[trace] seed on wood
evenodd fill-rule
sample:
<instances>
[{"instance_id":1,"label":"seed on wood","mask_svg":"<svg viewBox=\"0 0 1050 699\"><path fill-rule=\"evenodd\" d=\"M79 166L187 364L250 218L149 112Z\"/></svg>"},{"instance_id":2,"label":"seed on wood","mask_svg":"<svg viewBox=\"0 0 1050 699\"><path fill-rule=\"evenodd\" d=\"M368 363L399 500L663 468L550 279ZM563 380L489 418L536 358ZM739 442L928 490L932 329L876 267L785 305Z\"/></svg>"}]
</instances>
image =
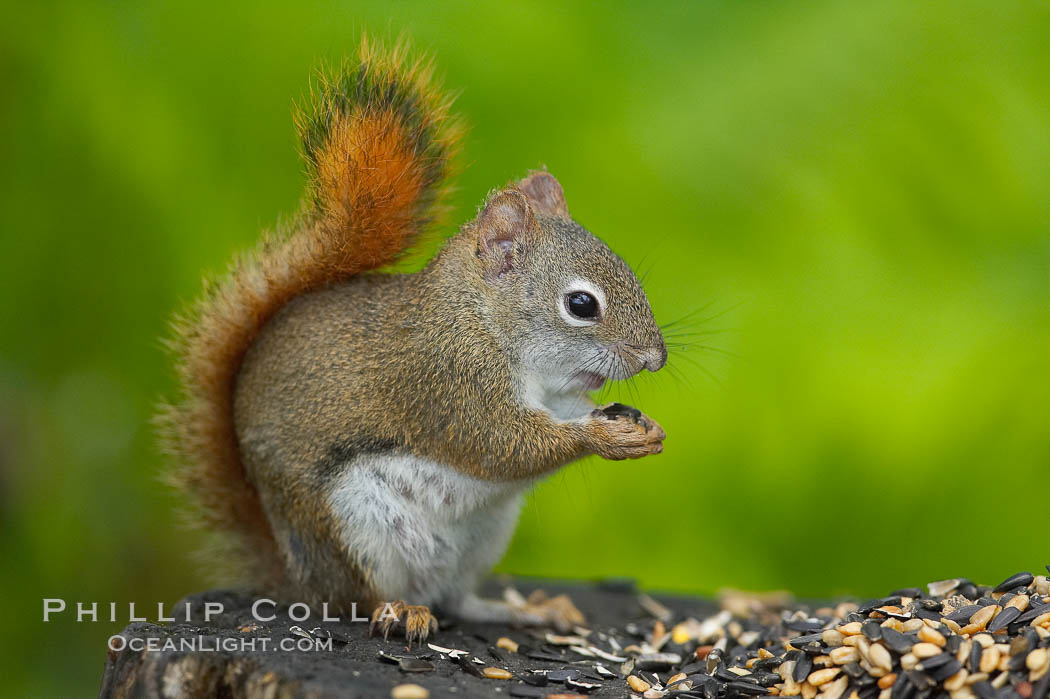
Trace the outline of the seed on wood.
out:
<instances>
[{"instance_id":1,"label":"seed on wood","mask_svg":"<svg viewBox=\"0 0 1050 699\"><path fill-rule=\"evenodd\" d=\"M957 666L950 672L943 672L944 677L954 673L961 665L957 660L947 653L940 653L931 657L923 659L914 669L929 674L941 674L942 667L949 666Z\"/></svg>"},{"instance_id":2,"label":"seed on wood","mask_svg":"<svg viewBox=\"0 0 1050 699\"><path fill-rule=\"evenodd\" d=\"M914 654L909 652L900 657L900 663L903 670L908 671L913 670L918 663L918 658Z\"/></svg>"},{"instance_id":3,"label":"seed on wood","mask_svg":"<svg viewBox=\"0 0 1050 699\"><path fill-rule=\"evenodd\" d=\"M681 672L677 674L670 677L667 681L665 686L669 687L671 685L681 681L687 679L687 673Z\"/></svg>"},{"instance_id":4,"label":"seed on wood","mask_svg":"<svg viewBox=\"0 0 1050 699\"><path fill-rule=\"evenodd\" d=\"M505 651L509 651L511 653L518 653L518 642L511 640L505 636L500 636L496 641L496 647L501 648Z\"/></svg>"},{"instance_id":5,"label":"seed on wood","mask_svg":"<svg viewBox=\"0 0 1050 699\"><path fill-rule=\"evenodd\" d=\"M868 639L872 641L879 641L882 637L882 628L877 621L872 620L868 620L862 623L862 634Z\"/></svg>"},{"instance_id":6,"label":"seed on wood","mask_svg":"<svg viewBox=\"0 0 1050 699\"><path fill-rule=\"evenodd\" d=\"M948 579L929 583L928 583L927 587L931 596L944 596L956 589L960 585L961 581L960 579Z\"/></svg>"},{"instance_id":7,"label":"seed on wood","mask_svg":"<svg viewBox=\"0 0 1050 699\"><path fill-rule=\"evenodd\" d=\"M495 679L501 679L505 680L512 679L513 675L505 669L490 666L482 669L482 673L486 678Z\"/></svg>"},{"instance_id":8,"label":"seed on wood","mask_svg":"<svg viewBox=\"0 0 1050 699\"><path fill-rule=\"evenodd\" d=\"M1025 663L1028 670L1033 671L1041 669L1050 662L1050 657L1046 648L1038 648L1027 654Z\"/></svg>"},{"instance_id":9,"label":"seed on wood","mask_svg":"<svg viewBox=\"0 0 1050 699\"><path fill-rule=\"evenodd\" d=\"M995 641L993 637L989 634L985 633L974 635L973 640L985 648L989 648L995 645Z\"/></svg>"},{"instance_id":10,"label":"seed on wood","mask_svg":"<svg viewBox=\"0 0 1050 699\"><path fill-rule=\"evenodd\" d=\"M985 648L982 654L978 668L980 672L990 673L998 666L1000 658L1000 651L993 646Z\"/></svg>"},{"instance_id":11,"label":"seed on wood","mask_svg":"<svg viewBox=\"0 0 1050 699\"><path fill-rule=\"evenodd\" d=\"M1043 603L1037 595L1030 598L1030 603L1028 607L1015 621L1017 623L1028 624L1034 619L1049 611L1050 609L1044 601Z\"/></svg>"},{"instance_id":12,"label":"seed on wood","mask_svg":"<svg viewBox=\"0 0 1050 699\"><path fill-rule=\"evenodd\" d=\"M627 679L627 684L636 692L643 693L652 687L649 683L634 675L630 675Z\"/></svg>"},{"instance_id":13,"label":"seed on wood","mask_svg":"<svg viewBox=\"0 0 1050 699\"><path fill-rule=\"evenodd\" d=\"M601 687L600 683L592 681L583 681L570 678L571 679L566 680L566 684L570 687L576 688L588 692Z\"/></svg>"},{"instance_id":14,"label":"seed on wood","mask_svg":"<svg viewBox=\"0 0 1050 699\"><path fill-rule=\"evenodd\" d=\"M928 626L924 626L918 630L918 637L920 641L934 644L942 648L946 645L946 640L944 636Z\"/></svg>"},{"instance_id":15,"label":"seed on wood","mask_svg":"<svg viewBox=\"0 0 1050 699\"><path fill-rule=\"evenodd\" d=\"M578 645L582 646L587 644L587 640L579 636L563 636L549 633L545 635L545 639L548 644L557 646L570 645Z\"/></svg>"},{"instance_id":16,"label":"seed on wood","mask_svg":"<svg viewBox=\"0 0 1050 699\"><path fill-rule=\"evenodd\" d=\"M913 642L910 638L898 631L887 627L883 627L883 641L893 650L899 653L906 653L911 649Z\"/></svg>"},{"instance_id":17,"label":"seed on wood","mask_svg":"<svg viewBox=\"0 0 1050 699\"><path fill-rule=\"evenodd\" d=\"M626 677L631 694L653 697L681 694L702 699L748 699L762 695L816 699L1004 699L1050 699L1050 580L1044 575L1027 580L1021 573L993 589L962 578L932 583L929 596L924 590L896 590L891 597L873 599L861 605L843 603L820 608L779 603L777 607L750 606L745 614L727 615L726 608L703 623L691 618L672 626L669 620L627 624L618 631L575 629L572 636L537 636L548 643L531 649L504 636L488 647L499 665L503 666L502 652L558 664L558 669L523 675L529 686L511 682L506 690L512 696L540 696L539 683L572 675L572 690L585 694L601 686L596 680ZM511 678L511 673L499 667L486 668L467 651L431 647L480 677ZM406 672L435 669L428 657L388 656ZM595 664L607 654L622 664L619 675ZM572 661L568 649L591 660ZM629 647L623 638L635 639Z\"/></svg>"},{"instance_id":18,"label":"seed on wood","mask_svg":"<svg viewBox=\"0 0 1050 699\"><path fill-rule=\"evenodd\" d=\"M968 622L975 612L977 612L981 607L975 604L968 604L958 608L944 617L958 623Z\"/></svg>"},{"instance_id":19,"label":"seed on wood","mask_svg":"<svg viewBox=\"0 0 1050 699\"><path fill-rule=\"evenodd\" d=\"M884 621L879 625L884 629L890 629L899 632L903 632L903 624L898 620L890 618Z\"/></svg>"},{"instance_id":20,"label":"seed on wood","mask_svg":"<svg viewBox=\"0 0 1050 699\"><path fill-rule=\"evenodd\" d=\"M1029 572L1021 572L1011 576L994 588L993 592L1006 592L1019 587L1026 587L1034 581L1034 576Z\"/></svg>"},{"instance_id":21,"label":"seed on wood","mask_svg":"<svg viewBox=\"0 0 1050 699\"><path fill-rule=\"evenodd\" d=\"M840 673L841 669L836 667L832 668L827 668L814 671L808 676L807 681L811 686L818 687L832 680Z\"/></svg>"},{"instance_id":22,"label":"seed on wood","mask_svg":"<svg viewBox=\"0 0 1050 699\"><path fill-rule=\"evenodd\" d=\"M954 658L948 658L947 662L942 664L938 667L932 669L922 669L928 676L936 682L943 682L963 669L961 663Z\"/></svg>"},{"instance_id":23,"label":"seed on wood","mask_svg":"<svg viewBox=\"0 0 1050 699\"><path fill-rule=\"evenodd\" d=\"M1020 610L1015 607L1005 607L999 614L995 616L987 626L987 630L994 633L1005 628L1021 614Z\"/></svg>"},{"instance_id":24,"label":"seed on wood","mask_svg":"<svg viewBox=\"0 0 1050 699\"><path fill-rule=\"evenodd\" d=\"M401 671L409 673L414 672L427 672L432 671L436 668L433 663L424 659L418 658L402 658L398 664Z\"/></svg>"},{"instance_id":25,"label":"seed on wood","mask_svg":"<svg viewBox=\"0 0 1050 699\"><path fill-rule=\"evenodd\" d=\"M974 683L971 688L979 699L995 699L996 693L990 682L983 680Z\"/></svg>"},{"instance_id":26,"label":"seed on wood","mask_svg":"<svg viewBox=\"0 0 1050 699\"><path fill-rule=\"evenodd\" d=\"M578 675L578 671L573 669L561 669L559 670L552 670L545 673L547 679L552 682L563 683L570 679L574 678Z\"/></svg>"},{"instance_id":27,"label":"seed on wood","mask_svg":"<svg viewBox=\"0 0 1050 699\"><path fill-rule=\"evenodd\" d=\"M892 658L888 650L878 642L871 645L868 651L869 660L871 664L888 672L892 670Z\"/></svg>"},{"instance_id":28,"label":"seed on wood","mask_svg":"<svg viewBox=\"0 0 1050 699\"><path fill-rule=\"evenodd\" d=\"M971 626L976 626L982 629L990 622L995 615L998 607L992 605L988 605L981 608L972 615L969 620Z\"/></svg>"},{"instance_id":29,"label":"seed on wood","mask_svg":"<svg viewBox=\"0 0 1050 699\"><path fill-rule=\"evenodd\" d=\"M858 639L856 644L856 648L860 656L865 660L869 660L869 649L871 644L865 637L857 637Z\"/></svg>"},{"instance_id":30,"label":"seed on wood","mask_svg":"<svg viewBox=\"0 0 1050 699\"><path fill-rule=\"evenodd\" d=\"M968 674L965 669L961 669L945 680L943 684L944 688L950 692L956 691L962 688L965 684Z\"/></svg>"},{"instance_id":31,"label":"seed on wood","mask_svg":"<svg viewBox=\"0 0 1050 699\"><path fill-rule=\"evenodd\" d=\"M980 661L983 656L984 648L980 642L973 642L969 655L969 664L971 672L975 672L979 671Z\"/></svg>"},{"instance_id":32,"label":"seed on wood","mask_svg":"<svg viewBox=\"0 0 1050 699\"><path fill-rule=\"evenodd\" d=\"M934 644L926 642L921 642L914 645L911 650L912 654L921 659L932 657L941 653L942 652L940 647Z\"/></svg>"},{"instance_id":33,"label":"seed on wood","mask_svg":"<svg viewBox=\"0 0 1050 699\"><path fill-rule=\"evenodd\" d=\"M408 683L397 685L391 689L391 699L428 699L429 695L429 691L425 688L417 684Z\"/></svg>"},{"instance_id":34,"label":"seed on wood","mask_svg":"<svg viewBox=\"0 0 1050 699\"><path fill-rule=\"evenodd\" d=\"M823 699L840 699L840 698L848 687L849 681L849 676L843 675L826 686L822 693Z\"/></svg>"},{"instance_id":35,"label":"seed on wood","mask_svg":"<svg viewBox=\"0 0 1050 699\"><path fill-rule=\"evenodd\" d=\"M830 650L829 656L835 665L842 665L859 660L859 652L854 648L843 646Z\"/></svg>"},{"instance_id":36,"label":"seed on wood","mask_svg":"<svg viewBox=\"0 0 1050 699\"><path fill-rule=\"evenodd\" d=\"M829 667L834 664L830 656L826 655L819 655L813 657L813 664L818 667Z\"/></svg>"},{"instance_id":37,"label":"seed on wood","mask_svg":"<svg viewBox=\"0 0 1050 699\"><path fill-rule=\"evenodd\" d=\"M1024 612L1027 608L1031 598L1025 594L1016 594L1006 603L1005 607L1012 607L1017 608L1020 612Z\"/></svg>"},{"instance_id":38,"label":"seed on wood","mask_svg":"<svg viewBox=\"0 0 1050 699\"><path fill-rule=\"evenodd\" d=\"M821 637L822 640L826 646L831 647L841 646L845 637L843 633L835 629L829 629L822 632Z\"/></svg>"},{"instance_id":39,"label":"seed on wood","mask_svg":"<svg viewBox=\"0 0 1050 699\"><path fill-rule=\"evenodd\" d=\"M740 681L732 681L727 684L727 688L735 693L753 696L765 695L767 692L766 688L752 683Z\"/></svg>"},{"instance_id":40,"label":"seed on wood","mask_svg":"<svg viewBox=\"0 0 1050 699\"><path fill-rule=\"evenodd\" d=\"M803 654L796 660L793 672L793 680L800 683L811 673L813 666L812 658L807 654Z\"/></svg>"},{"instance_id":41,"label":"seed on wood","mask_svg":"<svg viewBox=\"0 0 1050 699\"><path fill-rule=\"evenodd\" d=\"M680 655L675 653L647 653L641 655L636 658L636 668L648 670L667 668L681 663L682 659Z\"/></svg>"}]
</instances>

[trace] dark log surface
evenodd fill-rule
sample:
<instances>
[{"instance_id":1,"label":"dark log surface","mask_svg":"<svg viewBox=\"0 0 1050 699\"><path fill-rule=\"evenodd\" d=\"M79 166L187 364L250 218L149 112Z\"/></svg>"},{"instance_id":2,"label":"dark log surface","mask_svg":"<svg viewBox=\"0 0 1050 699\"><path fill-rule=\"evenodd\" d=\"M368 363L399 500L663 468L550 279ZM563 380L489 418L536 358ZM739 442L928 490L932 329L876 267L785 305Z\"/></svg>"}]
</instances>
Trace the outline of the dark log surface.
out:
<instances>
[{"instance_id":1,"label":"dark log surface","mask_svg":"<svg viewBox=\"0 0 1050 699\"><path fill-rule=\"evenodd\" d=\"M102 697L351 697L374 698L389 697L393 686L409 682L423 686L433 698L507 697L533 691L518 679L504 680L475 677L448 658L424 646L408 649L402 637L370 637L367 623L351 622L346 614L340 622L322 623L319 613L304 621L289 620L286 610L276 609L277 619L263 623L252 617L251 604L255 597L231 591L214 591L188 597L175 607L182 620L164 625L142 622L130 624L122 633L125 639L154 640L159 645L168 640L197 642L196 649L133 650L132 644L122 650L109 650L100 692ZM443 620L442 628L430 641L436 645L467 651L491 666L503 668L518 676L532 674L533 669L578 667L592 670L596 662L567 651L561 663L505 652L499 661L487 650L503 635L542 653L542 632L500 625L459 623ZM620 628L633 620L652 622L652 617L639 606L637 591L629 584L561 584L516 580L512 586L526 595L538 587L551 594L568 593L593 629ZM335 636L331 650L275 650L282 639L307 642L290 629L294 626L310 631L321 625ZM717 608L710 600L653 595L678 615L706 616ZM396 664L379 659L380 651L397 656L428 657L435 669L427 672L405 672ZM629 697L624 679L608 679L589 695L595 697ZM271 639L265 651L257 641L256 650L220 647L221 639L236 645L249 638ZM204 602L222 602L225 612L203 622ZM574 693L573 687L553 682L541 691ZM488 597L498 597L501 586L492 582L485 591ZM190 624L182 616L185 602L190 602L193 612ZM615 672L619 664L597 660Z\"/></svg>"}]
</instances>

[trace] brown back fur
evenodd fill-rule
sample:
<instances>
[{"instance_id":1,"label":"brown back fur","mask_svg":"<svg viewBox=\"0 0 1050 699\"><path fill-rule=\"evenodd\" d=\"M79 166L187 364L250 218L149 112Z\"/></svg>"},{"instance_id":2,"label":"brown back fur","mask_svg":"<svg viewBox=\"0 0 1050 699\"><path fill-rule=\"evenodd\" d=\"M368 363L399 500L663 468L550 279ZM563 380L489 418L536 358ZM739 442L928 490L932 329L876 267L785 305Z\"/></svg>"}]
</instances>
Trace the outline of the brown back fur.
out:
<instances>
[{"instance_id":1,"label":"brown back fur","mask_svg":"<svg viewBox=\"0 0 1050 699\"><path fill-rule=\"evenodd\" d=\"M391 263L439 216L460 131L459 122L449 114L450 100L436 89L429 63L408 61L404 43L382 52L363 40L357 61L322 75L308 106L295 116L311 178L307 204L295 225L265 237L253 253L241 257L221 280L208 285L203 296L175 320L172 345L182 392L177 400L163 405L159 417L162 443L177 461L169 480L188 493L196 506L190 516L191 523L219 536L215 543L221 549L212 560L226 562L239 576L271 587L284 576L272 531L240 456L232 415L233 388L245 354L264 325L293 298Z\"/></svg>"}]
</instances>

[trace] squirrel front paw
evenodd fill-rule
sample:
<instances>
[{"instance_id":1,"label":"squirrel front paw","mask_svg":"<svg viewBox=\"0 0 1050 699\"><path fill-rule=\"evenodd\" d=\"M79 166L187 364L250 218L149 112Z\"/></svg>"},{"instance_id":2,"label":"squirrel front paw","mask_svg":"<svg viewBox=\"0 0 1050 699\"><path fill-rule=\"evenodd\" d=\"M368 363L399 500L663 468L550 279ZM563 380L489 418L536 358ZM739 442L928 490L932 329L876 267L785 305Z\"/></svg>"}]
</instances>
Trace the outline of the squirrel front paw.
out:
<instances>
[{"instance_id":1,"label":"squirrel front paw","mask_svg":"<svg viewBox=\"0 0 1050 699\"><path fill-rule=\"evenodd\" d=\"M648 455L661 453L666 434L657 422L633 407L618 403L611 403L597 408L592 411L589 424L594 440L594 450L597 455L610 460L619 460L631 458L640 458Z\"/></svg>"},{"instance_id":2,"label":"squirrel front paw","mask_svg":"<svg viewBox=\"0 0 1050 699\"><path fill-rule=\"evenodd\" d=\"M421 605L408 605L403 601L399 600L391 603L380 603L373 612L369 628L370 636L378 629L386 640L392 631L399 628L403 631L410 647L415 640L421 645L432 633L436 633L438 629L438 622L427 606Z\"/></svg>"}]
</instances>

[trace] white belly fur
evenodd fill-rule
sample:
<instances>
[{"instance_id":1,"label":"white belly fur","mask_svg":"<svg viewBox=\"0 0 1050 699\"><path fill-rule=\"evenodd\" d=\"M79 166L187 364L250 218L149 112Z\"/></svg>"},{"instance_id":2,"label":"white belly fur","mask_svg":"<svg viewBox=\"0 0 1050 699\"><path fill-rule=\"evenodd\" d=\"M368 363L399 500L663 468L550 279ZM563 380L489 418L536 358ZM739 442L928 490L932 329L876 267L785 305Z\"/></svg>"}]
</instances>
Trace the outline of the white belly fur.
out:
<instances>
[{"instance_id":1,"label":"white belly fur","mask_svg":"<svg viewBox=\"0 0 1050 699\"><path fill-rule=\"evenodd\" d=\"M342 522L342 537L348 551L371 568L377 592L386 601L402 599L409 603L456 608L465 596L473 593L479 581L502 555L516 525L524 493L535 481L495 482L480 480L428 459L399 455L364 455L347 464L329 498L334 512Z\"/></svg>"}]
</instances>

